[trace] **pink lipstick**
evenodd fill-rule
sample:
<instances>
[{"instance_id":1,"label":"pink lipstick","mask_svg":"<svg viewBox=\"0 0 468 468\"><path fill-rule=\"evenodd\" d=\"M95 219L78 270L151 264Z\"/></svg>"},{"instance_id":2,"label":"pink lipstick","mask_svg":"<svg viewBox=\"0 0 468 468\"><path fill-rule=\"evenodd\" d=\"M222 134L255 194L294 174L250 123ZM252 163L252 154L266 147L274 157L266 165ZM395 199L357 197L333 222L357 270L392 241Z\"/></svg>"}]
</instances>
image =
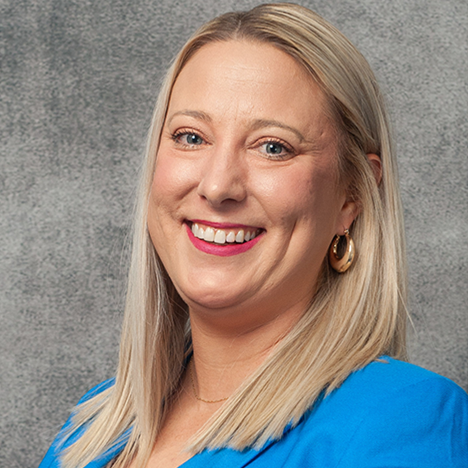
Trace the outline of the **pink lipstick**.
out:
<instances>
[{"instance_id":1,"label":"pink lipstick","mask_svg":"<svg viewBox=\"0 0 468 468\"><path fill-rule=\"evenodd\" d=\"M236 255L245 252L255 246L260 239L264 231L263 231L250 240L247 240L241 243L231 242L227 242L220 244L207 241L199 238L195 236L189 224L185 223L189 239L196 248L201 251L212 255L223 256L223 257ZM229 224L225 223L221 224L198 220L194 220L190 222L196 223L197 221L201 224L214 228L223 229L248 229L252 232L255 228L237 224Z\"/></svg>"}]
</instances>

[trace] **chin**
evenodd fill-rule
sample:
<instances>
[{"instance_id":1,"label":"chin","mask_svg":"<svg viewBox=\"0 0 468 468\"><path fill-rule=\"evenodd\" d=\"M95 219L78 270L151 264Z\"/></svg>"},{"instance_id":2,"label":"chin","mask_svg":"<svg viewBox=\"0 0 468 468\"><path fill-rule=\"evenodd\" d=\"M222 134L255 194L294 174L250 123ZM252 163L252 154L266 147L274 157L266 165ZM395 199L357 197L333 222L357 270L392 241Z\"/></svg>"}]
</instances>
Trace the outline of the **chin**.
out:
<instances>
[{"instance_id":1,"label":"chin","mask_svg":"<svg viewBox=\"0 0 468 468\"><path fill-rule=\"evenodd\" d=\"M209 286L204 287L190 288L178 289L180 295L189 308L193 310L204 310L208 311L234 309L246 300L243 294L239 294L231 287L220 287L219 282L217 282L216 286L209 287Z\"/></svg>"},{"instance_id":2,"label":"chin","mask_svg":"<svg viewBox=\"0 0 468 468\"><path fill-rule=\"evenodd\" d=\"M226 296L226 294L221 294L218 292L207 292L205 293L192 294L189 296L185 296L184 301L186 302L190 309L195 309L218 310L229 309L234 308L240 302L238 297L233 297L232 295Z\"/></svg>"},{"instance_id":3,"label":"chin","mask_svg":"<svg viewBox=\"0 0 468 468\"><path fill-rule=\"evenodd\" d=\"M245 296L246 286L243 281L236 281L236 277L224 271L216 270L214 271L210 268L191 268L181 274L169 274L179 294L188 306L212 308L223 308L228 307L236 303L241 296Z\"/></svg>"}]
</instances>

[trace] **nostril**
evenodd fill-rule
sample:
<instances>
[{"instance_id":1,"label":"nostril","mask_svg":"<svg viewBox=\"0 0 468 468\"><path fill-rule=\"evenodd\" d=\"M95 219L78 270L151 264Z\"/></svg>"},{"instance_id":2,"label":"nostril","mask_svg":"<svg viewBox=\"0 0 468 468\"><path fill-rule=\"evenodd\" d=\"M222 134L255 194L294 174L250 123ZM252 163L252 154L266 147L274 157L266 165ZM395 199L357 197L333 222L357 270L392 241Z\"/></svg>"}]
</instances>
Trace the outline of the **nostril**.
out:
<instances>
[{"instance_id":1,"label":"nostril","mask_svg":"<svg viewBox=\"0 0 468 468\"><path fill-rule=\"evenodd\" d=\"M227 167L224 169L213 169L209 170L205 173L203 178L198 185L197 194L208 202L212 206L217 207L226 202L237 203L243 201L247 195L243 178L237 172L235 168Z\"/></svg>"}]
</instances>

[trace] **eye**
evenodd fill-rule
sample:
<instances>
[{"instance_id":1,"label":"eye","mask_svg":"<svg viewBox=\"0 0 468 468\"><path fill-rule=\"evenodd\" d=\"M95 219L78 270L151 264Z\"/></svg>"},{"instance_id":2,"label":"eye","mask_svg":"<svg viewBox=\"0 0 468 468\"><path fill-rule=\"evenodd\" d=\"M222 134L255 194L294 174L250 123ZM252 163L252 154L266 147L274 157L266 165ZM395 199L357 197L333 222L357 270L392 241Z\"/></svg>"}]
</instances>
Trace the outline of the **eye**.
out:
<instances>
[{"instance_id":1,"label":"eye","mask_svg":"<svg viewBox=\"0 0 468 468\"><path fill-rule=\"evenodd\" d=\"M273 142L269 142L269 143L264 144L265 148L265 152L268 154L275 155L279 155L283 153L284 151L284 147L278 143Z\"/></svg>"},{"instance_id":2,"label":"eye","mask_svg":"<svg viewBox=\"0 0 468 468\"><path fill-rule=\"evenodd\" d=\"M288 145L281 141L273 140L271 139L266 141L261 142L259 146L261 152L271 159L276 159L280 160L290 158L293 152L292 148Z\"/></svg>"},{"instance_id":3,"label":"eye","mask_svg":"<svg viewBox=\"0 0 468 468\"><path fill-rule=\"evenodd\" d=\"M201 136L194 132L190 131L183 130L177 132L172 135L172 139L177 143L183 146L187 146L191 147L195 146L199 146L203 144L205 140Z\"/></svg>"}]
</instances>

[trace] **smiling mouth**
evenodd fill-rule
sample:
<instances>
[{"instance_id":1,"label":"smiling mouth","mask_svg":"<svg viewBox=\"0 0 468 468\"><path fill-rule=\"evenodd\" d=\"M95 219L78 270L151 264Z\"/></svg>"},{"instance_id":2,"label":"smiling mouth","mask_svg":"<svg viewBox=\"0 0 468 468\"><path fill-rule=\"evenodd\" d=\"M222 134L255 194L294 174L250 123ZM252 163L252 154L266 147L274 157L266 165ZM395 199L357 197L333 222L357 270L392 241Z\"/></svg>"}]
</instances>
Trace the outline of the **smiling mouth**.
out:
<instances>
[{"instance_id":1,"label":"smiling mouth","mask_svg":"<svg viewBox=\"0 0 468 468\"><path fill-rule=\"evenodd\" d=\"M260 228L216 228L199 223L191 222L186 221L195 237L209 243L220 245L241 244L251 241L263 232L264 230Z\"/></svg>"}]
</instances>

